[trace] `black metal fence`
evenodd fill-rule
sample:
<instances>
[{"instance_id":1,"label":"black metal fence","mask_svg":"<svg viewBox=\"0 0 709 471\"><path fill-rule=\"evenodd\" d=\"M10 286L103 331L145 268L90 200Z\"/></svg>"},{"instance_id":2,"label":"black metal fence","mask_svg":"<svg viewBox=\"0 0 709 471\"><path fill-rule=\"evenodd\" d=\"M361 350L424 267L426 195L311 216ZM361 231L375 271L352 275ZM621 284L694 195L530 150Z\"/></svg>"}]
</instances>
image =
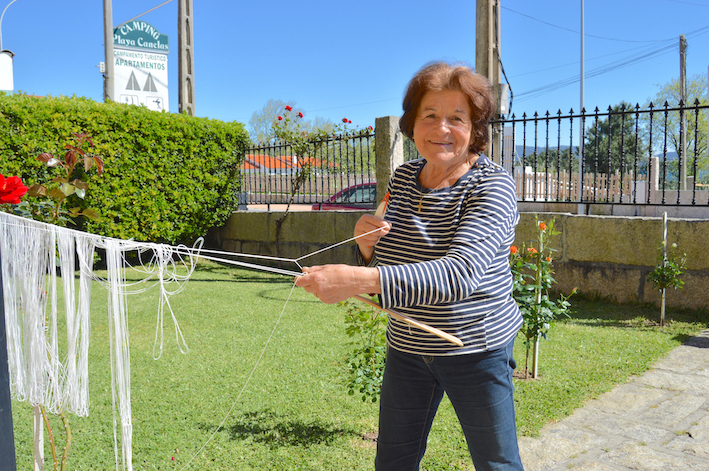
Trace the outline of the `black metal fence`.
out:
<instances>
[{"instance_id":1,"label":"black metal fence","mask_svg":"<svg viewBox=\"0 0 709 471\"><path fill-rule=\"evenodd\" d=\"M376 182L374 132L368 129L360 132L347 133L334 136L315 145L314 155L302 156L295 156L290 143L278 142L247 148L241 170L242 190L246 204L256 205L288 204L294 187L298 188L294 197L294 204L321 204L326 202L339 192L352 186ZM358 192L355 203L375 203L366 192ZM298 187L297 177L303 176L302 184Z\"/></svg>"},{"instance_id":2,"label":"black metal fence","mask_svg":"<svg viewBox=\"0 0 709 471\"><path fill-rule=\"evenodd\" d=\"M707 143L709 105L695 101L692 105L632 106L623 104L603 110L562 113L516 117L491 123L495 131L488 155L500 163L516 178L518 201L642 205L709 206L709 161ZM296 158L289 143L276 143L247 148L241 171L244 202L253 205L285 204L289 202L299 171L305 178L294 197L295 204L323 204L348 187L376 182L376 160L373 130L367 130L333 137L318 144L314 155ZM420 157L412 141L404 138L404 160ZM374 203L369 192L357 192L357 203Z\"/></svg>"},{"instance_id":3,"label":"black metal fence","mask_svg":"<svg viewBox=\"0 0 709 471\"><path fill-rule=\"evenodd\" d=\"M660 106L650 105L642 110L640 106L620 105L601 112L597 107L593 112L549 114L517 117L491 123L500 138L494 139L489 153L515 176L519 201L603 203L642 205L709 205L709 160L707 156L707 117L709 106L696 100L692 106L681 103L673 108L667 102Z\"/></svg>"}]
</instances>

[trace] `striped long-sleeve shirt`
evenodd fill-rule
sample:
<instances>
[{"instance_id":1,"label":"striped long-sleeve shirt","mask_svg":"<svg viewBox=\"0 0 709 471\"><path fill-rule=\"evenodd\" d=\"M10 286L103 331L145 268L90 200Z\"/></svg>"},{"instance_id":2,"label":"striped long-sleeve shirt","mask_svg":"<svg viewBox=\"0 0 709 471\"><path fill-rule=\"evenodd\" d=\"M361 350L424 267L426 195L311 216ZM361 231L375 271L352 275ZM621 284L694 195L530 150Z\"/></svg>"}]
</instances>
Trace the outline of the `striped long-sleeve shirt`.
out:
<instances>
[{"instance_id":1,"label":"striped long-sleeve shirt","mask_svg":"<svg viewBox=\"0 0 709 471\"><path fill-rule=\"evenodd\" d=\"M522 322L520 311L511 295L512 283L509 261L509 249L514 239L514 231L519 219L514 182L506 171L481 154L471 169L452 186L438 190L429 190L418 184L418 176L425 163L423 159L405 163L396 170L389 184L389 201L384 218L392 224L392 230L378 242L371 265L379 267L382 305L456 336L463 341L465 347L459 347L393 318L388 322L387 339L390 346L401 351L426 355L457 355L492 350L503 346L515 336Z\"/></svg>"}]
</instances>

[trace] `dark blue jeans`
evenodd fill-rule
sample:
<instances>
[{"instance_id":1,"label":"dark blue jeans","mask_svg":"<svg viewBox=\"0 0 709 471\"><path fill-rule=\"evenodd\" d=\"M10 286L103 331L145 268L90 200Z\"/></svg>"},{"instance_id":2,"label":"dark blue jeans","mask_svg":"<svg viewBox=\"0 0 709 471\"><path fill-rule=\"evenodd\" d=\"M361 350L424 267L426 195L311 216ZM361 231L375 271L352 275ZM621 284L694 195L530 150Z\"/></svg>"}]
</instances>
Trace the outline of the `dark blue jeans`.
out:
<instances>
[{"instance_id":1,"label":"dark blue jeans","mask_svg":"<svg viewBox=\"0 0 709 471\"><path fill-rule=\"evenodd\" d=\"M444 393L448 395L461 424L476 471L522 471L516 433L516 422L512 376L516 364L512 357L514 339L505 347L490 352L453 356L426 356L407 354L389 347L381 392L379 428L375 466L376 471L417 471L426 448L427 438L436 412Z\"/></svg>"}]
</instances>

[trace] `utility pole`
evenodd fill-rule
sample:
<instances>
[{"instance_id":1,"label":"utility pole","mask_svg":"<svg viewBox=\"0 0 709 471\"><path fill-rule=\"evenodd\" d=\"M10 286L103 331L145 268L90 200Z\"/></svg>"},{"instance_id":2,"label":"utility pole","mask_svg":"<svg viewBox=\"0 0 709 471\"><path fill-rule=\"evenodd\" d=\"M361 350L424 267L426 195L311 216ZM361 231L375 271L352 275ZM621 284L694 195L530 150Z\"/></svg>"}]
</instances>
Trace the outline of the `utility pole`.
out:
<instances>
[{"instance_id":1,"label":"utility pole","mask_svg":"<svg viewBox=\"0 0 709 471\"><path fill-rule=\"evenodd\" d=\"M104 18L105 67L104 78L104 102L115 101L113 96L114 90L114 64L113 41L112 1L113 0L103 0Z\"/></svg>"},{"instance_id":2,"label":"utility pole","mask_svg":"<svg viewBox=\"0 0 709 471\"><path fill-rule=\"evenodd\" d=\"M499 119L501 115L501 87L500 44L500 0L477 0L476 7L476 55L475 68L477 73L488 78L492 85L496 102L496 110L494 119ZM492 158L496 163L501 164L502 142L503 133L499 125L493 128L491 133L493 154Z\"/></svg>"},{"instance_id":3,"label":"utility pole","mask_svg":"<svg viewBox=\"0 0 709 471\"><path fill-rule=\"evenodd\" d=\"M178 66L179 70L178 74L179 90L178 96L179 102L178 111L195 117L194 84L194 65L193 42L193 35L192 0L179 0L178 13L178 39L179 45Z\"/></svg>"},{"instance_id":4,"label":"utility pole","mask_svg":"<svg viewBox=\"0 0 709 471\"><path fill-rule=\"evenodd\" d=\"M680 98L681 102L680 109L680 132L679 167L680 190L687 190L687 156L686 147L687 119L685 109L687 105L686 78L686 55L687 43L684 35L680 35Z\"/></svg>"},{"instance_id":5,"label":"utility pole","mask_svg":"<svg viewBox=\"0 0 709 471\"><path fill-rule=\"evenodd\" d=\"M581 19L580 40L580 105L579 114L584 113L585 105L585 17L584 10L585 12L584 0L580 0ZM583 186L584 142L584 136L583 119L579 119L579 126L578 168L578 197L579 201L578 208L578 214L582 215L585 214L585 206L583 202L584 190ZM570 149L570 155L573 155L573 149Z\"/></svg>"}]
</instances>

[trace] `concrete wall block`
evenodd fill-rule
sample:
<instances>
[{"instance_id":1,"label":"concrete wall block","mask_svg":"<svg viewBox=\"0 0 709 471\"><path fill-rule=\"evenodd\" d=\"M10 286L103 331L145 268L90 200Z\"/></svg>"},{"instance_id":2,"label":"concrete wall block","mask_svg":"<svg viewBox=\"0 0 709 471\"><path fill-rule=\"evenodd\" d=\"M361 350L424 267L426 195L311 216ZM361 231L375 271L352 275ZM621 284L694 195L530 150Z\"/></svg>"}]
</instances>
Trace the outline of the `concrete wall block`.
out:
<instances>
[{"instance_id":1,"label":"concrete wall block","mask_svg":"<svg viewBox=\"0 0 709 471\"><path fill-rule=\"evenodd\" d=\"M299 261L302 266L311 266L329 264L341 264L356 265L355 248L353 243L349 243L332 249L324 251ZM301 255L309 254L321 249L323 247L317 246L307 246Z\"/></svg>"},{"instance_id":2,"label":"concrete wall block","mask_svg":"<svg viewBox=\"0 0 709 471\"><path fill-rule=\"evenodd\" d=\"M707 251L707 241L709 241L709 223L706 221L691 219L693 220L668 220L668 244L677 243L679 252L687 254L687 268L690 270L698 270L709 268L709 251ZM658 244L661 237L661 232L658 238Z\"/></svg>"},{"instance_id":3,"label":"concrete wall block","mask_svg":"<svg viewBox=\"0 0 709 471\"><path fill-rule=\"evenodd\" d=\"M580 293L591 296L599 296L619 302L635 302L640 301L638 292L641 280L644 276L642 269L634 268L608 266L597 264L581 264L570 262L572 263L559 263L554 266L555 273L554 277L558 284L553 289L566 295L570 294L574 288L578 288Z\"/></svg>"},{"instance_id":4,"label":"concrete wall block","mask_svg":"<svg viewBox=\"0 0 709 471\"><path fill-rule=\"evenodd\" d=\"M259 241L266 240L270 240L275 237L275 233L271 234L270 227L271 221L278 217L278 213L258 212L240 211L232 214L225 224L220 230L220 235L222 239L246 240L254 240ZM243 217L239 215L248 215Z\"/></svg>"},{"instance_id":5,"label":"concrete wall block","mask_svg":"<svg viewBox=\"0 0 709 471\"><path fill-rule=\"evenodd\" d=\"M564 255L564 233L565 219L570 215L555 213L537 213L538 221L549 223L553 218L555 231L559 232L560 234L552 237L549 241L550 247L555 250L554 259L561 259ZM520 221L516 229L515 240L514 245L521 247L523 243L528 247L531 245L537 246L537 221L534 214L528 213L522 213L520 216Z\"/></svg>"},{"instance_id":6,"label":"concrete wall block","mask_svg":"<svg viewBox=\"0 0 709 471\"><path fill-rule=\"evenodd\" d=\"M685 283L682 289L670 289L666 291L666 305L670 308L705 309L709 308L709 293L706 288L709 284L709 273L705 271L689 271L681 278ZM642 302L646 302L657 306L661 306L661 294L652 283L646 282Z\"/></svg>"},{"instance_id":7,"label":"concrete wall block","mask_svg":"<svg viewBox=\"0 0 709 471\"><path fill-rule=\"evenodd\" d=\"M223 240L220 249L227 252L239 253L243 253L242 248L242 242L237 240L231 239L226 239L228 240Z\"/></svg>"},{"instance_id":8,"label":"concrete wall block","mask_svg":"<svg viewBox=\"0 0 709 471\"><path fill-rule=\"evenodd\" d=\"M276 256L275 250L266 243L255 241L246 241L241 243L241 250L237 251L236 253L254 254L268 256ZM253 260L248 260L248 262L253 263Z\"/></svg>"},{"instance_id":9,"label":"concrete wall block","mask_svg":"<svg viewBox=\"0 0 709 471\"><path fill-rule=\"evenodd\" d=\"M661 239L661 232L659 238L653 235L653 225L661 228L661 221L639 218L605 216L578 216L567 219L567 254L568 260L588 262L609 262L621 264L647 266L654 265L657 245Z\"/></svg>"},{"instance_id":10,"label":"concrete wall block","mask_svg":"<svg viewBox=\"0 0 709 471\"><path fill-rule=\"evenodd\" d=\"M284 242L301 241L308 243L314 243L325 244L334 239L335 233L331 215L326 212L306 212L290 213L286 218L281 229L280 239ZM275 239L275 225L274 227L274 241Z\"/></svg>"}]
</instances>

